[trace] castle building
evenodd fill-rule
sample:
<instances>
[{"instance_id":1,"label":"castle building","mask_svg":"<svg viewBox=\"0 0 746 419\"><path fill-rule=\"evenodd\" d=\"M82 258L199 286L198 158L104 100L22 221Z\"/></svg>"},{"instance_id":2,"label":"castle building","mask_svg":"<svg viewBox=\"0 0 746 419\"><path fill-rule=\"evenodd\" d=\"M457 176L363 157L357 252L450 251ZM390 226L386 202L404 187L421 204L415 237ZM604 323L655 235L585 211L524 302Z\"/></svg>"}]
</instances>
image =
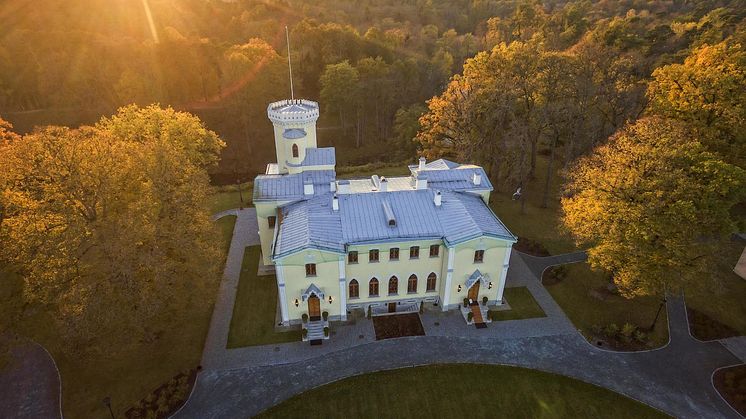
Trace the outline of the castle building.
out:
<instances>
[{"instance_id":1,"label":"castle building","mask_svg":"<svg viewBox=\"0 0 746 419\"><path fill-rule=\"evenodd\" d=\"M299 323L305 314L313 322L327 311L330 320L346 320L348 313L357 309L374 314L418 310L421 304L437 305L443 310L458 308L466 298L473 304L493 305L502 303L511 250L516 238L488 207L492 186L482 167L440 159L428 163L424 158L408 168L410 176L341 180L336 177L334 147L317 148L316 123L319 116L318 103L306 100L284 100L268 105L268 117L273 122L277 162L268 165L265 173L255 178L253 201L257 211L263 263L275 268L282 322L287 325Z\"/></svg>"}]
</instances>

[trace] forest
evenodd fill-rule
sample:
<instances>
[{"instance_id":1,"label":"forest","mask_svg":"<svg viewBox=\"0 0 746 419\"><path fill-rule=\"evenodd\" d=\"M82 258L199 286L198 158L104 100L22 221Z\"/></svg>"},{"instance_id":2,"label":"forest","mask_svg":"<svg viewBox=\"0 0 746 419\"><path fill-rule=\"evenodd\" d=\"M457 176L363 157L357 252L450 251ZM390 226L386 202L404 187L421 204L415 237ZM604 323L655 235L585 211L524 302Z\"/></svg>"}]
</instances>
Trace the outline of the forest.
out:
<instances>
[{"instance_id":1,"label":"forest","mask_svg":"<svg viewBox=\"0 0 746 419\"><path fill-rule=\"evenodd\" d=\"M720 42L741 28L745 12L738 0L677 1L580 1L468 0L364 1L332 0L310 4L299 0L261 1L151 0L144 2L120 0L50 0L43 9L26 0L10 0L0 6L0 116L12 123L17 133L29 133L34 126L90 124L124 105L157 103L196 114L228 143L219 166L211 171L214 184L249 180L272 159L271 130L264 111L268 102L290 96L284 26L289 26L296 96L321 101L320 141L337 147L341 165L410 160L424 147L412 141L420 127L418 119L426 110L426 101L444 91L453 75L461 72L467 59L498 46L495 59L504 60L506 76L531 81L541 54L558 57L550 66L555 78L572 71L577 72L575 92L554 91L554 95L574 95L558 107L572 107L583 116L583 138L576 138L569 156L583 152L585 146L605 137L646 106L645 86L656 67L682 61L690 51L703 44ZM538 138L535 131L531 143L531 161L535 161L538 143L564 142L566 134L558 133L558 139ZM565 68L579 63L583 68Z\"/></svg>"}]
</instances>

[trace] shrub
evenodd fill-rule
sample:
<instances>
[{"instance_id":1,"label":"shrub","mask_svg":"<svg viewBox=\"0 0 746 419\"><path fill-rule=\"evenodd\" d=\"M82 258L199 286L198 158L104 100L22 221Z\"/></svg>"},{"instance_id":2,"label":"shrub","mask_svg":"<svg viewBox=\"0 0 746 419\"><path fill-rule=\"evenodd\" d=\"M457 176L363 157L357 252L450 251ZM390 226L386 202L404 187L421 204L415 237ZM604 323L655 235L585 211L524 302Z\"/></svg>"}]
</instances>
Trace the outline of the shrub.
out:
<instances>
[{"instance_id":1,"label":"shrub","mask_svg":"<svg viewBox=\"0 0 746 419\"><path fill-rule=\"evenodd\" d=\"M324 327L323 332L324 332L324 336L327 337L329 336L329 327Z\"/></svg>"},{"instance_id":2,"label":"shrub","mask_svg":"<svg viewBox=\"0 0 746 419\"><path fill-rule=\"evenodd\" d=\"M369 305L367 309L367 318L370 319L371 319L372 315L372 309L370 305Z\"/></svg>"},{"instance_id":3,"label":"shrub","mask_svg":"<svg viewBox=\"0 0 746 419\"><path fill-rule=\"evenodd\" d=\"M648 337L647 336L645 333L640 330L636 330L633 336L636 341L643 343L647 342Z\"/></svg>"},{"instance_id":4,"label":"shrub","mask_svg":"<svg viewBox=\"0 0 746 419\"><path fill-rule=\"evenodd\" d=\"M309 317L307 313L303 313L302 316L302 321L303 323L307 323Z\"/></svg>"},{"instance_id":5,"label":"shrub","mask_svg":"<svg viewBox=\"0 0 746 419\"><path fill-rule=\"evenodd\" d=\"M484 305L486 306L489 300L487 296L484 296L482 300L483 304Z\"/></svg>"},{"instance_id":6,"label":"shrub","mask_svg":"<svg viewBox=\"0 0 746 419\"><path fill-rule=\"evenodd\" d=\"M622 328L621 331L622 340L626 342L630 342L632 339L637 328L634 324L629 323L625 323Z\"/></svg>"},{"instance_id":7,"label":"shrub","mask_svg":"<svg viewBox=\"0 0 746 419\"><path fill-rule=\"evenodd\" d=\"M473 314L471 311L467 313L467 319L470 323L471 322L473 318Z\"/></svg>"},{"instance_id":8,"label":"shrub","mask_svg":"<svg viewBox=\"0 0 746 419\"><path fill-rule=\"evenodd\" d=\"M302 335L304 338L307 337L308 333L308 329L304 328L302 330Z\"/></svg>"},{"instance_id":9,"label":"shrub","mask_svg":"<svg viewBox=\"0 0 746 419\"><path fill-rule=\"evenodd\" d=\"M325 312L322 312L322 317L324 321L327 321L328 319L329 313L327 311L323 311Z\"/></svg>"},{"instance_id":10,"label":"shrub","mask_svg":"<svg viewBox=\"0 0 746 419\"><path fill-rule=\"evenodd\" d=\"M619 332L619 327L614 323L610 323L612 324L607 325L604 330L605 335L610 338L616 337Z\"/></svg>"},{"instance_id":11,"label":"shrub","mask_svg":"<svg viewBox=\"0 0 746 419\"><path fill-rule=\"evenodd\" d=\"M464 308L468 307L469 303L469 300L466 296L463 300Z\"/></svg>"}]
</instances>

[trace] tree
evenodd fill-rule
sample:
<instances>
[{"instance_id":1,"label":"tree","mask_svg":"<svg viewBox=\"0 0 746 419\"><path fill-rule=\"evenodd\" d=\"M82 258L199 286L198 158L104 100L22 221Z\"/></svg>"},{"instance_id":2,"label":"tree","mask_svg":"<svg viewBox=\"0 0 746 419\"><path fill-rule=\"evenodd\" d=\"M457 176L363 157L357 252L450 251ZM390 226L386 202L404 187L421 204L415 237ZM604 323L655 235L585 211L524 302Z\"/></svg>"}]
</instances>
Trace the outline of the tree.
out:
<instances>
[{"instance_id":1,"label":"tree","mask_svg":"<svg viewBox=\"0 0 746 419\"><path fill-rule=\"evenodd\" d=\"M346 60L339 63L327 65L320 79L321 90L320 94L322 102L326 104L329 112L336 113L339 117L340 125L344 131L350 124L353 115L358 118L360 117L358 109L359 72ZM360 137L358 131L357 141L357 145L360 146Z\"/></svg>"},{"instance_id":2,"label":"tree","mask_svg":"<svg viewBox=\"0 0 746 419\"><path fill-rule=\"evenodd\" d=\"M152 107L141 109L133 106L121 109L113 118L105 118L94 127L69 128L47 127L8 144L0 155L0 201L6 212L0 224L0 244L4 261L17 268L24 281L24 298L27 303L48 306L60 323L57 329L66 343L65 350L72 354L126 351L129 346L155 340L165 328L178 327L179 320L189 311L202 307L202 296L217 279L218 253L217 234L207 212L208 178L205 167L214 165L223 143L196 118L188 114Z\"/></svg>"},{"instance_id":3,"label":"tree","mask_svg":"<svg viewBox=\"0 0 746 419\"><path fill-rule=\"evenodd\" d=\"M746 80L746 52L742 44L729 40L713 45L705 45L693 51L685 60L683 64L672 64L656 69L648 89L652 113L688 122L698 131L704 144L713 151L720 153L723 158L742 167L746 167Z\"/></svg>"},{"instance_id":4,"label":"tree","mask_svg":"<svg viewBox=\"0 0 746 419\"><path fill-rule=\"evenodd\" d=\"M688 127L677 121L655 118L645 118L625 127L590 155L579 160L570 171L562 202L563 215L562 220L579 245L589 245L589 263L595 268L601 268L611 273L622 294L628 297L660 293L663 289L695 284L712 277L707 271L719 241L735 229L729 211L744 195L746 188L746 171L726 163L704 148Z\"/></svg>"}]
</instances>

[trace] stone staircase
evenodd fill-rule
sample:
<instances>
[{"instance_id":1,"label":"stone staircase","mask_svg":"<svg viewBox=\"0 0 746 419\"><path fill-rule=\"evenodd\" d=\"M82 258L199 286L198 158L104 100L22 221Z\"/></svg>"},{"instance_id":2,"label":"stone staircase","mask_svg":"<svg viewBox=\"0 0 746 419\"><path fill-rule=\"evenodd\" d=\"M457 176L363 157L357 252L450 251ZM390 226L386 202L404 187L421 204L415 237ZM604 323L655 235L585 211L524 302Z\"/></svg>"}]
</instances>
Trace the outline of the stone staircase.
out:
<instances>
[{"instance_id":1,"label":"stone staircase","mask_svg":"<svg viewBox=\"0 0 746 419\"><path fill-rule=\"evenodd\" d=\"M308 330L307 336L302 339L305 341L313 341L320 340L329 339L329 337L324 335L324 327L328 327L328 321L319 320L317 321L310 321L303 326Z\"/></svg>"}]
</instances>

